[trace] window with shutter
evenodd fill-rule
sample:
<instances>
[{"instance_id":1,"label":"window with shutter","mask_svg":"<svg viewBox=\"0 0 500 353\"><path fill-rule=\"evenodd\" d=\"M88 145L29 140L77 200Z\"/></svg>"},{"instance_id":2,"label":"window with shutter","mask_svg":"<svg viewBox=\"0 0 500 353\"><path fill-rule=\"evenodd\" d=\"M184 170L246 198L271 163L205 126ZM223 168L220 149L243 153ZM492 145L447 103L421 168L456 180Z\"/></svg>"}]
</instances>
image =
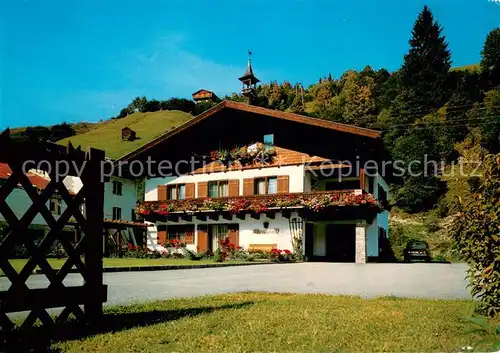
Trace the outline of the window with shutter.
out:
<instances>
[{"instance_id":1,"label":"window with shutter","mask_svg":"<svg viewBox=\"0 0 500 353\"><path fill-rule=\"evenodd\" d=\"M282 176L278 176L277 181L277 193L288 193L289 191L289 177L288 175L284 175Z\"/></svg>"},{"instance_id":2,"label":"window with shutter","mask_svg":"<svg viewBox=\"0 0 500 353\"><path fill-rule=\"evenodd\" d=\"M254 193L254 178L246 178L248 179L244 179L243 186L243 194L244 196L253 195Z\"/></svg>"},{"instance_id":3,"label":"window with shutter","mask_svg":"<svg viewBox=\"0 0 500 353\"><path fill-rule=\"evenodd\" d=\"M237 224L232 224L228 226L228 231L227 235L229 239L229 241L237 246L239 246L239 225Z\"/></svg>"},{"instance_id":4,"label":"window with shutter","mask_svg":"<svg viewBox=\"0 0 500 353\"><path fill-rule=\"evenodd\" d=\"M167 196L168 200L181 200L186 198L186 185L184 184L172 184L167 186Z\"/></svg>"},{"instance_id":5,"label":"window with shutter","mask_svg":"<svg viewBox=\"0 0 500 353\"><path fill-rule=\"evenodd\" d=\"M279 178L274 176L270 177L266 177L258 178L254 179L254 194L259 195L275 194L279 192Z\"/></svg>"},{"instance_id":6,"label":"window with shutter","mask_svg":"<svg viewBox=\"0 0 500 353\"><path fill-rule=\"evenodd\" d=\"M208 182L198 182L198 198L201 198L208 197Z\"/></svg>"},{"instance_id":7,"label":"window with shutter","mask_svg":"<svg viewBox=\"0 0 500 353\"><path fill-rule=\"evenodd\" d=\"M195 197L195 183L186 183L185 186L185 197L186 199L190 199Z\"/></svg>"},{"instance_id":8,"label":"window with shutter","mask_svg":"<svg viewBox=\"0 0 500 353\"><path fill-rule=\"evenodd\" d=\"M191 225L169 225L167 228L167 240L177 240L184 243L189 244L194 244L194 225L190 224Z\"/></svg>"},{"instance_id":9,"label":"window with shutter","mask_svg":"<svg viewBox=\"0 0 500 353\"><path fill-rule=\"evenodd\" d=\"M167 186L165 185L158 185L157 189L158 195L158 201L166 201L167 199Z\"/></svg>"},{"instance_id":10,"label":"window with shutter","mask_svg":"<svg viewBox=\"0 0 500 353\"><path fill-rule=\"evenodd\" d=\"M208 182L208 197L227 197L228 195L228 181L226 180L223 180L219 181L212 181Z\"/></svg>"},{"instance_id":11,"label":"window with shutter","mask_svg":"<svg viewBox=\"0 0 500 353\"><path fill-rule=\"evenodd\" d=\"M239 180L237 179L232 179L234 180L229 180L228 185L228 196L232 197L237 196L239 196Z\"/></svg>"}]
</instances>

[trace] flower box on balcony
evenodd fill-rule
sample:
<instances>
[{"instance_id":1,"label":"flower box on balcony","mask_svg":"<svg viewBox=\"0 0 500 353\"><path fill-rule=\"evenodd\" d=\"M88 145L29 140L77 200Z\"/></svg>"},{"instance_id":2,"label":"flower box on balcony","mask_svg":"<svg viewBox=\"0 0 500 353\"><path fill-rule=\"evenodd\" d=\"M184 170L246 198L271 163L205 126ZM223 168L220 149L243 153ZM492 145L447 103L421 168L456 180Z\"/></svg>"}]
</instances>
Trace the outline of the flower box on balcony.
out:
<instances>
[{"instance_id":1,"label":"flower box on balcony","mask_svg":"<svg viewBox=\"0 0 500 353\"><path fill-rule=\"evenodd\" d=\"M174 212L182 212L190 214L209 211L228 212L232 214L236 214L244 212L252 212L258 214L267 212L270 210L277 210L295 208L300 208L318 212L328 207L357 206L362 206L382 210L380 203L374 198L372 194L365 193L357 194L352 190L346 191L334 191L303 193L299 193L280 195L264 195L212 198L199 198L182 200L162 201L149 201L141 203L137 207L136 212L143 216L148 216L152 214L163 216L167 216Z\"/></svg>"}]
</instances>

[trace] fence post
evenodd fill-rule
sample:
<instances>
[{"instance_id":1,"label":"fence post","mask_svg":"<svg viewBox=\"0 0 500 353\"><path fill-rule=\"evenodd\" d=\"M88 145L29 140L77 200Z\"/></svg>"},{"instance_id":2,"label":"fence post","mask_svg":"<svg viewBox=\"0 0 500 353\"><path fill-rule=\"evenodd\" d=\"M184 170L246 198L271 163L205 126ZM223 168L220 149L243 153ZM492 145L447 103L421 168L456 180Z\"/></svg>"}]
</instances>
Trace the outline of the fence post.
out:
<instances>
[{"instance_id":1,"label":"fence post","mask_svg":"<svg viewBox=\"0 0 500 353\"><path fill-rule=\"evenodd\" d=\"M85 248L85 263L88 269L89 275L85 285L88 296L87 302L84 306L86 316L90 323L97 323L102 313L103 308L102 299L105 290L103 286L103 265L102 261L103 251L102 239L103 227L104 205L104 183L101 173L101 164L104 160L104 151L98 150L91 148L88 153L87 164L84 171L85 179L84 184L87 189L85 204L85 210L87 222L87 230Z\"/></svg>"}]
</instances>

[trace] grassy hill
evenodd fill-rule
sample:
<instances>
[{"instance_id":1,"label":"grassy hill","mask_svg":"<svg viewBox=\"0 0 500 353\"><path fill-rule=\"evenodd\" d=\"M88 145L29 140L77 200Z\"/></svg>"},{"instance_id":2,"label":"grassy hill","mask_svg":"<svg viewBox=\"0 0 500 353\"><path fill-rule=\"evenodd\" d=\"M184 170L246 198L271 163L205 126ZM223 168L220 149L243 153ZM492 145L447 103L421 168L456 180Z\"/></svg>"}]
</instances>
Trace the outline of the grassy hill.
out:
<instances>
[{"instance_id":1,"label":"grassy hill","mask_svg":"<svg viewBox=\"0 0 500 353\"><path fill-rule=\"evenodd\" d=\"M454 67L451 68L451 71L456 71L469 70L474 72L478 72L482 69L481 68L480 64L477 63L475 64L466 65Z\"/></svg>"},{"instance_id":2,"label":"grassy hill","mask_svg":"<svg viewBox=\"0 0 500 353\"><path fill-rule=\"evenodd\" d=\"M102 149L106 152L106 157L115 159L121 157L162 134L167 131L191 119L193 115L180 111L155 111L157 112L135 113L121 119L115 119L106 121L97 125L93 129L82 134L73 136L56 142L65 145L70 141L75 147L80 146L84 149L91 147ZM121 128L128 127L137 132L137 140L133 141L122 141L121 136Z\"/></svg>"}]
</instances>

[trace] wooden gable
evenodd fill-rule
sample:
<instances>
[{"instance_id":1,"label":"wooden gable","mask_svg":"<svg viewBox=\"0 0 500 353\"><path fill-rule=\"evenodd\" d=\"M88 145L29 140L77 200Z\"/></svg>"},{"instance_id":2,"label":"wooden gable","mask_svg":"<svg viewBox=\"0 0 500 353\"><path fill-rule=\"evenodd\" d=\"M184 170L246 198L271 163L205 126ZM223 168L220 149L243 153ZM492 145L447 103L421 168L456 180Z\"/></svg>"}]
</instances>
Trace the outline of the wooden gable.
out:
<instances>
[{"instance_id":1,"label":"wooden gable","mask_svg":"<svg viewBox=\"0 0 500 353\"><path fill-rule=\"evenodd\" d=\"M252 142L263 141L264 135L273 134L278 156L282 156L280 162L285 165L301 164L303 160L320 162L324 160L341 161L350 161L354 164L358 160L362 163L366 160L378 160L382 154L382 145L379 132L348 125L335 123L323 120L246 105L246 104L225 101L220 104L150 142L126 156L122 160L146 160L150 158L157 161L168 160L174 163L181 160L190 161L195 155L197 163L182 166L177 170L182 174L190 173L200 168L203 162L210 163L209 155L211 151L223 148L228 150L237 146L245 146Z\"/></svg>"}]
</instances>

